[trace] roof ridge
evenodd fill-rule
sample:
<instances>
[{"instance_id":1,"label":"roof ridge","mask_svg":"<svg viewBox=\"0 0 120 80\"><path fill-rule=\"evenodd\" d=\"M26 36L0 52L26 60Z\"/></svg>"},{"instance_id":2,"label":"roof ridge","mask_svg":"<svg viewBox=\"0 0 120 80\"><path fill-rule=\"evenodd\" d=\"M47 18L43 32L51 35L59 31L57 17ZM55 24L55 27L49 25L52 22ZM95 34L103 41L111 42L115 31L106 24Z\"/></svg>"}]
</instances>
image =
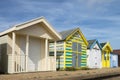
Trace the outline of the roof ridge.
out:
<instances>
[{"instance_id":1,"label":"roof ridge","mask_svg":"<svg viewBox=\"0 0 120 80\"><path fill-rule=\"evenodd\" d=\"M66 30L59 32L62 38L62 40L64 40L72 33L78 29L80 28L74 28L72 29Z\"/></svg>"},{"instance_id":2,"label":"roof ridge","mask_svg":"<svg viewBox=\"0 0 120 80\"><path fill-rule=\"evenodd\" d=\"M89 41L98 40L96 39L89 39L91 40L86 40Z\"/></svg>"},{"instance_id":3,"label":"roof ridge","mask_svg":"<svg viewBox=\"0 0 120 80\"><path fill-rule=\"evenodd\" d=\"M73 29L69 29L61 31L59 33L67 31L79 29L80 28L71 28Z\"/></svg>"},{"instance_id":4,"label":"roof ridge","mask_svg":"<svg viewBox=\"0 0 120 80\"><path fill-rule=\"evenodd\" d=\"M107 43L108 42L103 42L99 44Z\"/></svg>"},{"instance_id":5,"label":"roof ridge","mask_svg":"<svg viewBox=\"0 0 120 80\"><path fill-rule=\"evenodd\" d=\"M93 39L91 40L86 40L88 41L88 45L87 48L90 49L90 48L96 40L97 39Z\"/></svg>"}]
</instances>

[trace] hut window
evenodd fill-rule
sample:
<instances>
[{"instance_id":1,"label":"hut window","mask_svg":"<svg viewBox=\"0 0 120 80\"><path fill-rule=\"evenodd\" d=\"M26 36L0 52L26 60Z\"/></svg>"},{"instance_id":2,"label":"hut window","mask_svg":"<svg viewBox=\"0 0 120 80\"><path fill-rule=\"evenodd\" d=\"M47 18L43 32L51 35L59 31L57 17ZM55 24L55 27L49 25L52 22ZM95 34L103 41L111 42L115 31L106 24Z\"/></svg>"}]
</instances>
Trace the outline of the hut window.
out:
<instances>
[{"instance_id":1,"label":"hut window","mask_svg":"<svg viewBox=\"0 0 120 80\"><path fill-rule=\"evenodd\" d=\"M54 52L49 52L49 56L54 56Z\"/></svg>"},{"instance_id":2,"label":"hut window","mask_svg":"<svg viewBox=\"0 0 120 80\"><path fill-rule=\"evenodd\" d=\"M63 53L64 52L57 52L57 56L64 56Z\"/></svg>"},{"instance_id":3,"label":"hut window","mask_svg":"<svg viewBox=\"0 0 120 80\"><path fill-rule=\"evenodd\" d=\"M106 60L106 56L107 56L105 52L104 54L104 60Z\"/></svg>"},{"instance_id":4,"label":"hut window","mask_svg":"<svg viewBox=\"0 0 120 80\"><path fill-rule=\"evenodd\" d=\"M97 65L97 63L94 64Z\"/></svg>"},{"instance_id":5,"label":"hut window","mask_svg":"<svg viewBox=\"0 0 120 80\"><path fill-rule=\"evenodd\" d=\"M109 56L107 56L108 61L109 60Z\"/></svg>"},{"instance_id":6,"label":"hut window","mask_svg":"<svg viewBox=\"0 0 120 80\"><path fill-rule=\"evenodd\" d=\"M82 44L78 43L78 52L81 52L81 45Z\"/></svg>"},{"instance_id":7,"label":"hut window","mask_svg":"<svg viewBox=\"0 0 120 80\"><path fill-rule=\"evenodd\" d=\"M77 44L78 43L74 42L72 44L72 51L77 51Z\"/></svg>"}]
</instances>

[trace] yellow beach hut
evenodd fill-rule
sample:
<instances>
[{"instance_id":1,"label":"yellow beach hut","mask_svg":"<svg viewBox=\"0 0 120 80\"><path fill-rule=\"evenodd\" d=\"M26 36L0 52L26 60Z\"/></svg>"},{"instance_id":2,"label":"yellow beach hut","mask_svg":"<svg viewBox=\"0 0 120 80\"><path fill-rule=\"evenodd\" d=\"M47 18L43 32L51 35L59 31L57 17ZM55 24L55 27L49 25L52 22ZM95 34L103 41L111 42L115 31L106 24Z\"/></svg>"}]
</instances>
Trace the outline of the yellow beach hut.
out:
<instances>
[{"instance_id":1,"label":"yellow beach hut","mask_svg":"<svg viewBox=\"0 0 120 80\"><path fill-rule=\"evenodd\" d=\"M104 42L106 43L102 43L100 44L102 48L102 67L105 68L110 68L110 53L113 51L111 46L109 42Z\"/></svg>"}]
</instances>

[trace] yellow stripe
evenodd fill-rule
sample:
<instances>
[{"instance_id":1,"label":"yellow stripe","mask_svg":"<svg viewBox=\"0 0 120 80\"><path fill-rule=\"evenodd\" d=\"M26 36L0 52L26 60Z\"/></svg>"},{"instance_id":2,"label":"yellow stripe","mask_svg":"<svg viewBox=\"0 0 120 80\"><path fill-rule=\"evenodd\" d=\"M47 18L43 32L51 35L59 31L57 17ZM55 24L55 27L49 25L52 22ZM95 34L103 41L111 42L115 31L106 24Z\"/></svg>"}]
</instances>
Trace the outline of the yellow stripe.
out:
<instances>
[{"instance_id":1,"label":"yellow stripe","mask_svg":"<svg viewBox=\"0 0 120 80\"><path fill-rule=\"evenodd\" d=\"M73 64L70 62L66 62L66 64Z\"/></svg>"},{"instance_id":2,"label":"yellow stripe","mask_svg":"<svg viewBox=\"0 0 120 80\"><path fill-rule=\"evenodd\" d=\"M72 58L72 56L66 56L66 58Z\"/></svg>"},{"instance_id":3,"label":"yellow stripe","mask_svg":"<svg viewBox=\"0 0 120 80\"><path fill-rule=\"evenodd\" d=\"M81 29L77 29L73 32L71 32L73 33L69 35L66 39L67 40L74 34L77 32L79 32L79 33L81 37L84 41L86 44L87 46L88 44L88 43L86 39L80 30Z\"/></svg>"},{"instance_id":4,"label":"yellow stripe","mask_svg":"<svg viewBox=\"0 0 120 80\"><path fill-rule=\"evenodd\" d=\"M66 64L65 66L66 62L65 60L66 58L66 41L64 41L64 68L66 68Z\"/></svg>"}]
</instances>

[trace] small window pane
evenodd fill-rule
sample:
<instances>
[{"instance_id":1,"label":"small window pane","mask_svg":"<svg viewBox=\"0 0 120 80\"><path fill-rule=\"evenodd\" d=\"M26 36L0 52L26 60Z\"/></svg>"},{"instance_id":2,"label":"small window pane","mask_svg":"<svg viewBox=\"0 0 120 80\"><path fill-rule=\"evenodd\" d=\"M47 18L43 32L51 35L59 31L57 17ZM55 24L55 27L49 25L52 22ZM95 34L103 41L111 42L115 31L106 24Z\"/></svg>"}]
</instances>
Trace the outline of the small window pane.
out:
<instances>
[{"instance_id":1,"label":"small window pane","mask_svg":"<svg viewBox=\"0 0 120 80\"><path fill-rule=\"evenodd\" d=\"M77 57L76 53L72 53L72 66L75 67L76 67L76 63Z\"/></svg>"},{"instance_id":2,"label":"small window pane","mask_svg":"<svg viewBox=\"0 0 120 80\"><path fill-rule=\"evenodd\" d=\"M81 52L81 44L79 42L78 47L78 52Z\"/></svg>"},{"instance_id":3,"label":"small window pane","mask_svg":"<svg viewBox=\"0 0 120 80\"><path fill-rule=\"evenodd\" d=\"M54 52L49 52L49 56L54 56Z\"/></svg>"},{"instance_id":4,"label":"small window pane","mask_svg":"<svg viewBox=\"0 0 120 80\"><path fill-rule=\"evenodd\" d=\"M77 51L77 44L78 43L74 42L72 44L72 49L73 51Z\"/></svg>"},{"instance_id":5,"label":"small window pane","mask_svg":"<svg viewBox=\"0 0 120 80\"><path fill-rule=\"evenodd\" d=\"M109 55L107 55L107 60L109 60Z\"/></svg>"},{"instance_id":6,"label":"small window pane","mask_svg":"<svg viewBox=\"0 0 120 80\"><path fill-rule=\"evenodd\" d=\"M106 60L106 56L107 56L105 52L104 54L104 60Z\"/></svg>"}]
</instances>

